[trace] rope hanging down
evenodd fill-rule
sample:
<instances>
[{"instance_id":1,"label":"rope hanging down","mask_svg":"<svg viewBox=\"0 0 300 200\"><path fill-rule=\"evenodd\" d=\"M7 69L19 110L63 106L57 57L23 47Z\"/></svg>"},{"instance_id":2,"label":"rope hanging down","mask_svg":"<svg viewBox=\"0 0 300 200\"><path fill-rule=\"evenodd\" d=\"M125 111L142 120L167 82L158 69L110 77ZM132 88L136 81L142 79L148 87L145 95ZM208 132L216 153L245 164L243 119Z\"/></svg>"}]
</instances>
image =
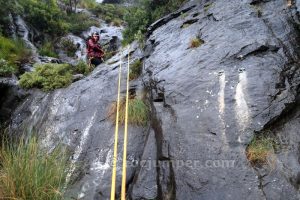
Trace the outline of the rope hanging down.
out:
<instances>
[{"instance_id":1,"label":"rope hanging down","mask_svg":"<svg viewBox=\"0 0 300 200\"><path fill-rule=\"evenodd\" d=\"M130 47L129 45L128 52L127 72L126 91L125 115L124 140L123 153L122 174L121 195L121 200L125 200L126 198L126 172L127 162L126 164L127 158L127 151L128 121L128 111L129 91L129 79L130 59ZM118 84L117 110L116 119L115 136L114 147L113 168L112 176L111 193L111 200L115 200L116 175L117 157L118 141L119 121L119 117L120 97L121 77L121 73L122 63L120 59L119 75Z\"/></svg>"}]
</instances>

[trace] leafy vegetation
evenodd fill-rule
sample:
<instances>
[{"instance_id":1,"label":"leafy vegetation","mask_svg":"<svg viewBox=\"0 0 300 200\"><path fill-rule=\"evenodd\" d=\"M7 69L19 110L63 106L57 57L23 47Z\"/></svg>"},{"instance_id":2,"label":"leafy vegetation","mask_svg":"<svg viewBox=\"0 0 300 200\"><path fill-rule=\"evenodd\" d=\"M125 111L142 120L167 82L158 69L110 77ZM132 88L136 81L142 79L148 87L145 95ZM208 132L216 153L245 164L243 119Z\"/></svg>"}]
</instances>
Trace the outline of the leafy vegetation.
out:
<instances>
[{"instance_id":1,"label":"leafy vegetation","mask_svg":"<svg viewBox=\"0 0 300 200\"><path fill-rule=\"evenodd\" d=\"M7 36L9 36L9 33L6 31L9 25L10 20L9 18L9 14L16 10L15 1L13 0L8 0L10 1L4 0L0 0L0 35L3 34Z\"/></svg>"},{"instance_id":2,"label":"leafy vegetation","mask_svg":"<svg viewBox=\"0 0 300 200\"><path fill-rule=\"evenodd\" d=\"M72 71L71 67L67 64L42 64L36 66L35 71L31 72L27 72L22 75L21 75L19 83L21 87L26 88L32 88L34 87L43 89L44 91L48 91L68 86L72 81Z\"/></svg>"},{"instance_id":3,"label":"leafy vegetation","mask_svg":"<svg viewBox=\"0 0 300 200\"><path fill-rule=\"evenodd\" d=\"M14 67L8 64L6 60L2 59L0 59L0 76L8 76L12 74L17 72L17 69Z\"/></svg>"},{"instance_id":4,"label":"leafy vegetation","mask_svg":"<svg viewBox=\"0 0 300 200\"><path fill-rule=\"evenodd\" d=\"M56 54L55 49L52 42L48 42L48 41L44 43L39 50L39 54L43 56L55 57L56 58L58 57L57 52Z\"/></svg>"},{"instance_id":5,"label":"leafy vegetation","mask_svg":"<svg viewBox=\"0 0 300 200\"><path fill-rule=\"evenodd\" d=\"M75 54L77 50L77 46L73 43L71 39L67 38L63 38L65 39L62 39L61 44L62 49L64 50L69 57L73 57Z\"/></svg>"},{"instance_id":6,"label":"leafy vegetation","mask_svg":"<svg viewBox=\"0 0 300 200\"><path fill-rule=\"evenodd\" d=\"M124 14L126 13L126 8L122 6L113 4L98 4L93 8L91 9L94 14L95 14L102 19L109 23L112 22L117 23L117 25L121 25L123 21Z\"/></svg>"},{"instance_id":7,"label":"leafy vegetation","mask_svg":"<svg viewBox=\"0 0 300 200\"><path fill-rule=\"evenodd\" d=\"M135 35L140 31L143 35L146 31L146 29L149 25L163 16L174 11L180 7L185 0L139 0L137 6L135 7L129 8L129 10L124 17L126 24L127 22L127 27L124 31L123 34L124 40L123 44L125 45L131 42L135 39Z\"/></svg>"},{"instance_id":8,"label":"leafy vegetation","mask_svg":"<svg viewBox=\"0 0 300 200\"><path fill-rule=\"evenodd\" d=\"M23 10L22 11L24 14L26 21L28 22L37 29L41 31L45 34L47 34L51 36L58 36L62 35L67 32L68 28L68 24L64 21L65 14L59 7L56 0L45 0L41 1L31 0L18 0L18 3L22 6Z\"/></svg>"},{"instance_id":9,"label":"leafy vegetation","mask_svg":"<svg viewBox=\"0 0 300 200\"><path fill-rule=\"evenodd\" d=\"M84 61L82 60L81 59L75 67L74 72L81 74L87 75L91 72L93 68L92 69L92 64L91 66L87 65L88 64Z\"/></svg>"},{"instance_id":10,"label":"leafy vegetation","mask_svg":"<svg viewBox=\"0 0 300 200\"><path fill-rule=\"evenodd\" d=\"M257 164L262 165L267 163L269 157L273 154L274 154L274 150L273 145L274 147L275 142L271 137L265 136L255 136L247 147L246 152L247 157L251 164Z\"/></svg>"},{"instance_id":11,"label":"leafy vegetation","mask_svg":"<svg viewBox=\"0 0 300 200\"><path fill-rule=\"evenodd\" d=\"M143 126L147 125L147 123L149 119L149 115L150 109L149 111L149 106L143 102L143 100L135 98L130 98L128 104L128 123L135 125ZM126 98L122 99L120 103L119 114L119 122L124 125L125 119L125 111L126 103L125 99ZM111 121L115 122L116 118L117 104L115 101L110 107L109 110L108 115L111 120Z\"/></svg>"},{"instance_id":12,"label":"leafy vegetation","mask_svg":"<svg viewBox=\"0 0 300 200\"><path fill-rule=\"evenodd\" d=\"M51 153L46 152L39 146L36 138L33 138L26 142L22 140L16 145L8 144L8 142L4 142L0 154L0 160L1 164L0 173L0 190L5 199L47 200L62 200L63 191L65 184L65 180L68 167L66 154L62 150L62 148L57 148Z\"/></svg>"},{"instance_id":13,"label":"leafy vegetation","mask_svg":"<svg viewBox=\"0 0 300 200\"><path fill-rule=\"evenodd\" d=\"M141 60L136 60L130 67L129 79L132 80L133 80L139 77L142 71L142 64Z\"/></svg>"},{"instance_id":14,"label":"leafy vegetation","mask_svg":"<svg viewBox=\"0 0 300 200\"><path fill-rule=\"evenodd\" d=\"M88 29L89 27L94 26L99 26L99 22L94 19L91 18L88 14L84 13L72 13L64 17L65 22L67 25L67 31L72 33L75 34L79 34Z\"/></svg>"},{"instance_id":15,"label":"leafy vegetation","mask_svg":"<svg viewBox=\"0 0 300 200\"><path fill-rule=\"evenodd\" d=\"M0 68L0 76L4 76L9 75L12 73L16 73L18 70L18 64L24 63L29 61L31 54L29 50L28 51L23 41L19 40L15 40L7 38L0 36L0 57L1 61Z\"/></svg>"},{"instance_id":16,"label":"leafy vegetation","mask_svg":"<svg viewBox=\"0 0 300 200\"><path fill-rule=\"evenodd\" d=\"M96 7L97 6L97 2L96 4L95 0L84 0L79 2L80 7L88 9L92 9Z\"/></svg>"}]
</instances>

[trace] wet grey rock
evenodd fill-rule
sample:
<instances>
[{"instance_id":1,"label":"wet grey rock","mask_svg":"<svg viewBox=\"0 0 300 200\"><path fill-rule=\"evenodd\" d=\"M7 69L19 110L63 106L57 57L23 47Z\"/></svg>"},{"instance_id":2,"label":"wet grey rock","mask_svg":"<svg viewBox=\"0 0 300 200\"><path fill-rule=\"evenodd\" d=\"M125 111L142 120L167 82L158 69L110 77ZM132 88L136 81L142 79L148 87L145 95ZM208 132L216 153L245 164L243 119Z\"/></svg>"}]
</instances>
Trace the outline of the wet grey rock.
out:
<instances>
[{"instance_id":1,"label":"wet grey rock","mask_svg":"<svg viewBox=\"0 0 300 200\"><path fill-rule=\"evenodd\" d=\"M18 87L18 84L16 78L11 77L13 78L0 78L0 124L1 126L6 123L10 121L11 114L13 113L17 105L25 98L27 94L25 91Z\"/></svg>"},{"instance_id":2,"label":"wet grey rock","mask_svg":"<svg viewBox=\"0 0 300 200\"><path fill-rule=\"evenodd\" d=\"M85 76L82 74L76 74L74 75L73 76L73 82L77 81L84 78Z\"/></svg>"},{"instance_id":3,"label":"wet grey rock","mask_svg":"<svg viewBox=\"0 0 300 200\"><path fill-rule=\"evenodd\" d=\"M151 108L151 118L147 127L130 126L129 131L127 186L129 199L206 199L211 200L252 199L299 199L299 193L299 82L300 34L297 28L299 19L297 3L288 7L285 1L261 1L217 0L215 1L190 1L179 11L172 14L150 26L144 54L136 47L129 50L124 50L99 67L89 76L74 83L69 87L47 94L36 91L17 108L11 120L12 130L19 130L23 127L38 130L43 145L52 148L59 143L65 143L73 154L71 160L75 163L81 163L80 167L73 169L67 196L77 199L110 199L111 166L113 151L114 126L106 114L110 104L116 99L118 66L121 57L124 62L130 53L132 60L143 59L143 76L130 85L139 93L143 93ZM274 133L274 137L285 136L280 150L276 152L276 164L271 172L266 169L256 169L251 166L246 157L245 150L255 132L263 132L269 129ZM117 198L120 194L121 162L123 134L120 132L119 153L117 171ZM205 42L197 48L190 48L190 40L198 36ZM153 168L142 164L144 160L155 163ZM126 85L122 84L122 96ZM261 9L261 15L257 14L257 9ZM182 9L187 9L182 15ZM285 145L288 151L283 151Z\"/></svg>"}]
</instances>

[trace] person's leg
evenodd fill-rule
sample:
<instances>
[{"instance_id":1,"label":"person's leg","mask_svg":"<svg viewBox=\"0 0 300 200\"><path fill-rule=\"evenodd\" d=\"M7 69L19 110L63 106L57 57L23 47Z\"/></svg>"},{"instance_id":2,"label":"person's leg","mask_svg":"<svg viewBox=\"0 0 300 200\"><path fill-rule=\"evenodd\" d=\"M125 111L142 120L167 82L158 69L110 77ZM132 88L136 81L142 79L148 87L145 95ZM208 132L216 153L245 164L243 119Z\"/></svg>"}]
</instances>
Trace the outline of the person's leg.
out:
<instances>
[{"instance_id":1,"label":"person's leg","mask_svg":"<svg viewBox=\"0 0 300 200\"><path fill-rule=\"evenodd\" d=\"M102 62L101 58L92 58L91 60L91 64L95 65L96 66L100 65Z\"/></svg>"}]
</instances>

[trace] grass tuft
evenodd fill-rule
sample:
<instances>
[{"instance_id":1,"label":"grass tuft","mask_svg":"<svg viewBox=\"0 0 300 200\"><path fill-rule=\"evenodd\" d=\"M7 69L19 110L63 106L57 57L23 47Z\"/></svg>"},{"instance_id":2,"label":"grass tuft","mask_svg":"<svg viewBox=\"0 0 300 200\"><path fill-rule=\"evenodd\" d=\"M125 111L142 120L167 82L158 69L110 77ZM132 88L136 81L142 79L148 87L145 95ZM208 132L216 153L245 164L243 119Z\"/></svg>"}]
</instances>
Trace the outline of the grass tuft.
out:
<instances>
[{"instance_id":1,"label":"grass tuft","mask_svg":"<svg viewBox=\"0 0 300 200\"><path fill-rule=\"evenodd\" d=\"M255 136L252 140L248 146L246 150L246 155L248 159L252 165L263 165L268 163L268 157L272 156L274 153L274 147L273 149L274 144L275 144L273 139L269 137L263 136Z\"/></svg>"},{"instance_id":2,"label":"grass tuft","mask_svg":"<svg viewBox=\"0 0 300 200\"><path fill-rule=\"evenodd\" d=\"M132 80L133 80L139 77L142 71L142 64L141 60L136 60L130 67L129 79Z\"/></svg>"},{"instance_id":3,"label":"grass tuft","mask_svg":"<svg viewBox=\"0 0 300 200\"><path fill-rule=\"evenodd\" d=\"M197 48L203 44L204 42L204 41L196 37L197 38L192 38L190 41L190 48Z\"/></svg>"},{"instance_id":4,"label":"grass tuft","mask_svg":"<svg viewBox=\"0 0 300 200\"><path fill-rule=\"evenodd\" d=\"M27 143L21 140L18 145L14 146L4 141L0 154L1 165L0 174L0 190L5 198L4 199L48 200L63 200L63 189L65 185L65 180L67 172L67 157L62 148L58 148L49 154L41 149L36 138L32 138Z\"/></svg>"},{"instance_id":5,"label":"grass tuft","mask_svg":"<svg viewBox=\"0 0 300 200\"><path fill-rule=\"evenodd\" d=\"M149 113L150 111L148 105L143 102L143 101L144 100L132 98L134 99L129 99L128 106L128 123L131 124L141 126L146 126L149 119ZM125 99L126 98L122 99L120 103L119 114L119 122L124 125L125 119L125 111L126 103ZM117 106L117 102L113 102L109 109L108 115L111 120L111 121L115 122L116 116Z\"/></svg>"}]
</instances>

